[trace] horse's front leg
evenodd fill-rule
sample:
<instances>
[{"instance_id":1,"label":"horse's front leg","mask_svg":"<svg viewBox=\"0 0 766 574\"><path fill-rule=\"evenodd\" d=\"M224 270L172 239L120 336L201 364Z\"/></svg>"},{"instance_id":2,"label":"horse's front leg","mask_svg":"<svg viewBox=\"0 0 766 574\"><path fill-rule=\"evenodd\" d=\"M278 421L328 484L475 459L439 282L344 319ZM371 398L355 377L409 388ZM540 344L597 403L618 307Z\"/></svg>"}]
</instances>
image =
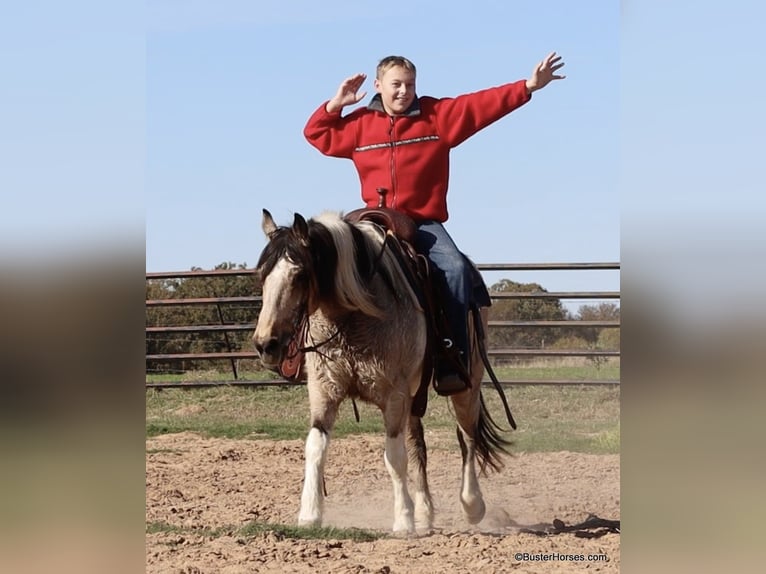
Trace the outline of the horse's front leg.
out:
<instances>
[{"instance_id":1,"label":"horse's front leg","mask_svg":"<svg viewBox=\"0 0 766 574\"><path fill-rule=\"evenodd\" d=\"M322 427L313 426L309 432L305 447L305 469L304 480L298 524L304 526L321 526L324 498L323 487L323 474L327 448L329 444L329 433Z\"/></svg>"},{"instance_id":2,"label":"horse's front leg","mask_svg":"<svg viewBox=\"0 0 766 574\"><path fill-rule=\"evenodd\" d=\"M303 526L321 526L324 502L324 469L327 451L330 440L330 433L335 421L337 410L337 405L327 402L316 385L309 384L309 396L311 407L311 428L308 434L305 446L305 468L304 481L298 523Z\"/></svg>"},{"instance_id":3,"label":"horse's front leg","mask_svg":"<svg viewBox=\"0 0 766 574\"><path fill-rule=\"evenodd\" d=\"M413 503L407 488L407 468L408 458L405 440L404 428L409 409L409 402L402 394L392 393L387 402L384 417L386 432L385 454L384 458L386 467L392 479L394 500L394 513L393 532L398 533L414 533Z\"/></svg>"}]
</instances>

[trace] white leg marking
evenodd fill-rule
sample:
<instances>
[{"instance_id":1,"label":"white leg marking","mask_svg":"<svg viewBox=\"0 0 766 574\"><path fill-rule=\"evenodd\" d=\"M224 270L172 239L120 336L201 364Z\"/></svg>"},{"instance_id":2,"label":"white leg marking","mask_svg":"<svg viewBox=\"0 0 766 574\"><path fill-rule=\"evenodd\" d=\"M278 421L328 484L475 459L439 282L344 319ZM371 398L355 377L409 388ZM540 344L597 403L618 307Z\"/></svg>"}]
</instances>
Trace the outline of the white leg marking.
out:
<instances>
[{"instance_id":1,"label":"white leg marking","mask_svg":"<svg viewBox=\"0 0 766 574\"><path fill-rule=\"evenodd\" d=\"M410 533L414 531L413 512L413 503L407 489L407 455L404 436L401 432L397 437L386 437L385 455L384 456L386 467L392 479L394 499L394 516L393 531Z\"/></svg>"},{"instance_id":2,"label":"white leg marking","mask_svg":"<svg viewBox=\"0 0 766 574\"><path fill-rule=\"evenodd\" d=\"M433 524L433 520L434 512L431 497L423 490L417 487L414 494L415 514L415 526L418 532L431 530Z\"/></svg>"},{"instance_id":3,"label":"white leg marking","mask_svg":"<svg viewBox=\"0 0 766 574\"><path fill-rule=\"evenodd\" d=\"M305 447L305 473L300 512L298 521L301 526L321 526L324 497L323 484L323 473L327 450L330 436L313 427L309 432Z\"/></svg>"},{"instance_id":4,"label":"white leg marking","mask_svg":"<svg viewBox=\"0 0 766 574\"><path fill-rule=\"evenodd\" d=\"M473 441L464 435L467 448L467 452L462 469L462 477L460 498L464 513L467 520L470 524L475 524L479 522L483 519L486 510L485 505L478 481L475 465L475 449Z\"/></svg>"}]
</instances>

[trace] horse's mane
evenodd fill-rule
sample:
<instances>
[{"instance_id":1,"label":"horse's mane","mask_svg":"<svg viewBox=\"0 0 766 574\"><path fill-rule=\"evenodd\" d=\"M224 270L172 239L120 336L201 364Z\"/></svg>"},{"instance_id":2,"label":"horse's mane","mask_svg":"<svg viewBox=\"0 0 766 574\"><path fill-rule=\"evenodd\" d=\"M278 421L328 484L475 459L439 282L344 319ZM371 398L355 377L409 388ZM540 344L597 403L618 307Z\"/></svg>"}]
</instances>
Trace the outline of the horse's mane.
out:
<instances>
[{"instance_id":1,"label":"horse's mane","mask_svg":"<svg viewBox=\"0 0 766 574\"><path fill-rule=\"evenodd\" d=\"M357 310L374 317L383 318L385 313L376 303L371 293L364 286L373 270L373 243L377 242L374 236L359 229L344 221L338 212L325 212L309 220L309 235L312 248L318 257L324 257L326 263L333 258L335 265L320 265L315 269L320 287L320 292L331 289L336 303L347 310ZM326 252L328 238L332 243L335 258ZM377 240L378 246L382 245L382 241Z\"/></svg>"},{"instance_id":2,"label":"horse's mane","mask_svg":"<svg viewBox=\"0 0 766 574\"><path fill-rule=\"evenodd\" d=\"M369 222L347 223L341 213L327 211L305 222L305 226L279 227L269 235L270 240L262 253L257 265L257 272L261 280L268 276L281 258L285 257L304 270L303 280L308 281L320 300L329 301L344 310L361 312L371 317L384 318L387 314L380 306L370 288L377 274L398 299L408 299L418 308L417 299L401 269L396 259L384 245L385 233L376 225Z\"/></svg>"}]
</instances>

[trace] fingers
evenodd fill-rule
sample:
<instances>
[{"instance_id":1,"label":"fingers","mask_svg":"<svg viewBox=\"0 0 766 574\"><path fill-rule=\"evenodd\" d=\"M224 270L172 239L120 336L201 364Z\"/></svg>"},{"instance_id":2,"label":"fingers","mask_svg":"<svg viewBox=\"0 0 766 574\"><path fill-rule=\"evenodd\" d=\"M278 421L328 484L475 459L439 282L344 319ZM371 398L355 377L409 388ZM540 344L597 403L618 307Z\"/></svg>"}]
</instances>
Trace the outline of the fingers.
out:
<instances>
[{"instance_id":1,"label":"fingers","mask_svg":"<svg viewBox=\"0 0 766 574\"><path fill-rule=\"evenodd\" d=\"M555 51L549 54L544 60L545 63L549 65L558 61L562 59L560 55L559 57Z\"/></svg>"},{"instance_id":2,"label":"fingers","mask_svg":"<svg viewBox=\"0 0 766 574\"><path fill-rule=\"evenodd\" d=\"M353 90L355 92L359 89L366 79L367 75L363 73L359 73L352 76L343 81L342 85L344 88Z\"/></svg>"},{"instance_id":3,"label":"fingers","mask_svg":"<svg viewBox=\"0 0 766 574\"><path fill-rule=\"evenodd\" d=\"M553 79L562 79L566 76L559 76L554 74L566 64L562 61L562 57L555 52L551 52L545 59L541 61L536 70L538 73L545 74L550 74Z\"/></svg>"},{"instance_id":4,"label":"fingers","mask_svg":"<svg viewBox=\"0 0 766 574\"><path fill-rule=\"evenodd\" d=\"M549 68L552 75L552 79L564 79L567 77L564 75L560 75L556 73L566 64L560 59L562 57L558 56L551 59L549 63ZM555 51L553 54L555 55Z\"/></svg>"},{"instance_id":5,"label":"fingers","mask_svg":"<svg viewBox=\"0 0 766 574\"><path fill-rule=\"evenodd\" d=\"M334 104L331 108L340 108L353 103L357 103L363 99L367 92L360 94L356 94L367 77L365 73L359 73L347 78L341 83L333 100Z\"/></svg>"},{"instance_id":6,"label":"fingers","mask_svg":"<svg viewBox=\"0 0 766 574\"><path fill-rule=\"evenodd\" d=\"M556 52L552 52L545 60L546 66L555 71L564 66L564 62L561 62L562 57L557 55L556 56Z\"/></svg>"}]
</instances>

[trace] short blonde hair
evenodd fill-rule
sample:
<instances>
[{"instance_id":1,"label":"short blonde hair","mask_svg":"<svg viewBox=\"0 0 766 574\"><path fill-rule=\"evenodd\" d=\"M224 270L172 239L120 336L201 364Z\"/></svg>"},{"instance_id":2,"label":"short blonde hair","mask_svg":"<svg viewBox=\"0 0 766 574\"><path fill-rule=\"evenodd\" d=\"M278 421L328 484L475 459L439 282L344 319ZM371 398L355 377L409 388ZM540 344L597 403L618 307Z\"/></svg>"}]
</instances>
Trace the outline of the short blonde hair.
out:
<instances>
[{"instance_id":1,"label":"short blonde hair","mask_svg":"<svg viewBox=\"0 0 766 574\"><path fill-rule=\"evenodd\" d=\"M387 56L379 61L376 71L376 77L380 80L385 73L390 69L397 66L402 67L416 75L416 66L408 59L401 56L395 56Z\"/></svg>"}]
</instances>

